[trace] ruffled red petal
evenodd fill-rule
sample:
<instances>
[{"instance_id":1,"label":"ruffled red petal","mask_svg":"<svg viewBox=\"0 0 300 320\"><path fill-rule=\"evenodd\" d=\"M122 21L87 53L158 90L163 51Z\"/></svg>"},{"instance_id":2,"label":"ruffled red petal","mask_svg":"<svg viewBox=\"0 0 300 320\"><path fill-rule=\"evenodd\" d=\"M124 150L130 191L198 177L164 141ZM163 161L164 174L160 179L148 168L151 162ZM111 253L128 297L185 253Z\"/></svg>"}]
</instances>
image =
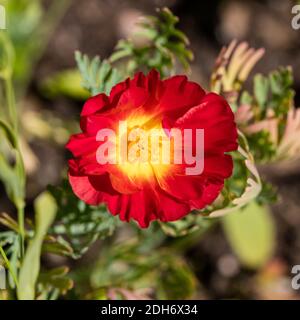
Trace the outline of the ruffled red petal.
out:
<instances>
[{"instance_id":1,"label":"ruffled red petal","mask_svg":"<svg viewBox=\"0 0 300 320\"><path fill-rule=\"evenodd\" d=\"M109 98L104 94L102 93L88 99L86 103L85 103L82 111L81 114L82 117L88 116L96 113L104 109L109 106Z\"/></svg>"},{"instance_id":2,"label":"ruffled red petal","mask_svg":"<svg viewBox=\"0 0 300 320\"><path fill-rule=\"evenodd\" d=\"M233 164L231 156L223 154L237 149L237 132L233 114L227 102L221 96L211 93L207 94L198 84L191 82L184 76L177 76L161 81L157 71L153 70L146 76L142 73L137 73L133 79L127 79L114 87L108 97L104 94L97 95L86 102L81 113L81 128L83 133L72 136L67 146L75 158L69 161L69 180L75 194L82 200L91 205L106 203L111 213L119 216L122 221L136 220L141 227L147 227L152 220L158 219L165 222L178 220L194 209L201 209L214 201L221 192L225 180L232 174ZM182 129L193 129L193 135L196 129L204 129L204 168L202 173L195 176L186 175L186 169L189 165L168 165L167 170L161 171L161 166L152 165L152 178L137 178L135 174L129 174L117 165L113 164L100 165L96 160L96 152L101 142L95 140L99 129L110 128L116 130L119 121L129 118L143 119L144 114L148 126L158 122L166 129L166 134L172 128ZM195 145L191 145L190 148L194 151Z\"/></svg>"}]
</instances>

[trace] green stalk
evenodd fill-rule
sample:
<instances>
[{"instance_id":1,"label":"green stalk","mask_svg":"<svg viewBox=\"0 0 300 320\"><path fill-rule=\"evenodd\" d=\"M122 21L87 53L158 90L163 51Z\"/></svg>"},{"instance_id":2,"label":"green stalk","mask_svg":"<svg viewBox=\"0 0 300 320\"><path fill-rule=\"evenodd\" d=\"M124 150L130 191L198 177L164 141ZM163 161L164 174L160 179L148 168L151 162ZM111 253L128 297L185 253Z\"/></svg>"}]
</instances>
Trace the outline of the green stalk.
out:
<instances>
[{"instance_id":1,"label":"green stalk","mask_svg":"<svg viewBox=\"0 0 300 320\"><path fill-rule=\"evenodd\" d=\"M21 258L23 258L25 251L25 229L24 222L25 218L24 211L24 205L17 205L18 220L19 230L20 239L21 253Z\"/></svg>"},{"instance_id":2,"label":"green stalk","mask_svg":"<svg viewBox=\"0 0 300 320\"><path fill-rule=\"evenodd\" d=\"M18 282L17 277L13 270L13 268L12 268L10 263L2 247L0 245L0 253L2 256L5 263L6 264L9 271L14 281L17 288L18 288Z\"/></svg>"},{"instance_id":3,"label":"green stalk","mask_svg":"<svg viewBox=\"0 0 300 320\"><path fill-rule=\"evenodd\" d=\"M7 77L5 80L5 86L7 98L7 101L9 116L10 119L15 132L15 134L17 134L18 126L17 113L16 109L14 91L11 77Z\"/></svg>"},{"instance_id":4,"label":"green stalk","mask_svg":"<svg viewBox=\"0 0 300 320\"><path fill-rule=\"evenodd\" d=\"M24 212L24 206L25 182L26 178L23 160L22 155L20 149L18 138L18 116L17 112L16 103L12 79L9 75L4 81L5 83L6 94L8 111L10 120L16 137L16 147L18 154L17 165L20 166L19 170L20 174L19 179L20 188L19 189L19 193L15 201L15 205L17 209L18 216L19 232L20 237L21 257L23 257L25 248L25 230L24 219L25 221Z\"/></svg>"}]
</instances>

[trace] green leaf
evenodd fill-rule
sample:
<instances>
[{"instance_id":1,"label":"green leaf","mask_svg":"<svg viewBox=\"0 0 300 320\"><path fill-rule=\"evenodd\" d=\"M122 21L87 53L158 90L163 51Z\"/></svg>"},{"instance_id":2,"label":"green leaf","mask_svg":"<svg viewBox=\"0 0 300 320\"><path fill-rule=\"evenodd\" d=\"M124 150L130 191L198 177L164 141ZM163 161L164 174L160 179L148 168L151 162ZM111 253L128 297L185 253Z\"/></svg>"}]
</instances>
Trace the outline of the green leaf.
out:
<instances>
[{"instance_id":1,"label":"green leaf","mask_svg":"<svg viewBox=\"0 0 300 320\"><path fill-rule=\"evenodd\" d=\"M15 148L17 147L17 138L13 130L10 126L9 124L4 121L0 119L0 128L2 128L5 133L6 136L11 145Z\"/></svg>"},{"instance_id":2,"label":"green leaf","mask_svg":"<svg viewBox=\"0 0 300 320\"><path fill-rule=\"evenodd\" d=\"M23 178L21 174L19 169L17 153L16 154L16 162L15 166L11 167L8 163L4 156L0 153L0 180L4 183L6 191L8 196L16 205L20 202L23 201L23 192L24 194L23 185Z\"/></svg>"},{"instance_id":3,"label":"green leaf","mask_svg":"<svg viewBox=\"0 0 300 320\"><path fill-rule=\"evenodd\" d=\"M190 214L183 218L177 221L173 222L168 222L166 223L160 222L160 225L165 234L169 236L176 237L180 237L185 236L194 232L200 229L200 230L204 231L209 229L212 224L212 219L206 218L198 214L191 212Z\"/></svg>"},{"instance_id":4,"label":"green leaf","mask_svg":"<svg viewBox=\"0 0 300 320\"><path fill-rule=\"evenodd\" d=\"M45 296L45 298L51 297L56 291L60 294L65 295L69 290L73 288L73 281L67 276L69 271L69 267L60 267L45 272L41 272L39 276L38 283L39 289L40 287L41 294Z\"/></svg>"},{"instance_id":5,"label":"green leaf","mask_svg":"<svg viewBox=\"0 0 300 320\"><path fill-rule=\"evenodd\" d=\"M247 138L251 152L257 163L265 163L279 160L278 148L284 135L286 124L287 124L288 112L294 108L294 97L295 93L293 89L293 77L291 67L281 67L265 76L257 75L254 79L254 91L251 96L247 93L242 95L240 99L240 104L246 104L250 107L247 111L247 119L245 124L241 128L244 132Z\"/></svg>"},{"instance_id":6,"label":"green leaf","mask_svg":"<svg viewBox=\"0 0 300 320\"><path fill-rule=\"evenodd\" d=\"M271 142L270 134L268 131L264 130L253 134L249 135L248 140L249 145L255 159L259 159L260 164L261 163L267 163L271 161L269 160L272 160L276 154L276 146L272 140Z\"/></svg>"},{"instance_id":7,"label":"green leaf","mask_svg":"<svg viewBox=\"0 0 300 320\"><path fill-rule=\"evenodd\" d=\"M79 258L89 249L90 245L100 238L103 239L112 235L120 222L118 218L109 214L104 206L95 207L87 205L76 197L71 189L68 181L65 181L61 187L54 187L50 186L49 190L56 200L58 208L56 223L51 228L49 232L56 240L56 245L49 243L45 244L44 249L51 252L56 251L56 254L60 252L75 259Z\"/></svg>"},{"instance_id":8,"label":"green leaf","mask_svg":"<svg viewBox=\"0 0 300 320\"><path fill-rule=\"evenodd\" d=\"M92 96L100 93L104 93L108 94L113 86L123 79L123 76L114 68L111 65L107 60L102 60L97 56L90 60L87 55L83 54L77 50L75 53L75 59L77 63L82 79L82 87L89 91Z\"/></svg>"},{"instance_id":9,"label":"green leaf","mask_svg":"<svg viewBox=\"0 0 300 320\"><path fill-rule=\"evenodd\" d=\"M279 69L274 71L270 73L269 78L271 90L271 96L270 105L275 112L276 115L278 116L287 114L293 104L293 100L295 93L292 87L293 85L293 76L291 67L280 67Z\"/></svg>"},{"instance_id":10,"label":"green leaf","mask_svg":"<svg viewBox=\"0 0 300 320\"><path fill-rule=\"evenodd\" d=\"M255 269L264 265L270 258L274 252L275 240L275 231L274 222L270 213L266 207L260 206L254 201L243 209L225 216L222 218L225 233L230 245L242 264L249 268Z\"/></svg>"},{"instance_id":11,"label":"green leaf","mask_svg":"<svg viewBox=\"0 0 300 320\"><path fill-rule=\"evenodd\" d=\"M9 261L11 270L9 274L9 279L8 277L10 287L14 289L15 288L17 283L18 283L17 279L18 267L18 263L20 256L20 241L19 234L14 231L7 231L5 232L0 232L0 246L4 248L6 256L9 257Z\"/></svg>"},{"instance_id":12,"label":"green leaf","mask_svg":"<svg viewBox=\"0 0 300 320\"><path fill-rule=\"evenodd\" d=\"M20 270L19 279L18 298L21 300L31 300L35 299L36 282L38 278L40 267L40 260L41 250L44 238L49 228L53 222L57 211L57 208L55 200L48 192L44 192L35 200L34 204L35 210L36 226L35 233L34 237L30 243L26 252L23 263Z\"/></svg>"},{"instance_id":13,"label":"green leaf","mask_svg":"<svg viewBox=\"0 0 300 320\"><path fill-rule=\"evenodd\" d=\"M10 125L1 119L0 120L0 129L2 129L5 135L4 136L6 142L7 140L10 149L8 153L11 157L10 157L4 152L0 152L0 179L4 184L7 194L10 199L16 206L20 205L23 201L24 195L25 175L22 157L19 150L18 145L17 137L14 131L10 126ZM14 163L11 165L11 159L12 158Z\"/></svg>"},{"instance_id":14,"label":"green leaf","mask_svg":"<svg viewBox=\"0 0 300 320\"><path fill-rule=\"evenodd\" d=\"M267 100L268 100L269 87L269 83L268 78L267 78L260 74L257 74L254 78L254 94L258 103L260 107L265 108Z\"/></svg>"},{"instance_id":15,"label":"green leaf","mask_svg":"<svg viewBox=\"0 0 300 320\"><path fill-rule=\"evenodd\" d=\"M14 285L18 287L18 281L16 275L14 271L14 269L9 260L7 257L7 256L2 247L0 245L0 254L2 257L9 271L12 278L13 278L14 284Z\"/></svg>"},{"instance_id":16,"label":"green leaf","mask_svg":"<svg viewBox=\"0 0 300 320\"><path fill-rule=\"evenodd\" d=\"M181 66L186 72L190 69L189 63L193 58L193 52L187 48L189 42L185 34L176 27L179 20L168 8L158 9L158 17L148 16L138 23L139 31L134 35L139 39L144 38L143 45L136 43L130 39L120 40L117 45L114 52L109 59L111 63L121 60L125 60L126 74L132 75L135 71L142 70L148 71L154 68L164 77L175 74L178 66Z\"/></svg>"},{"instance_id":17,"label":"green leaf","mask_svg":"<svg viewBox=\"0 0 300 320\"><path fill-rule=\"evenodd\" d=\"M272 110L276 117L286 116L288 112L294 103L293 100L295 93L292 87L293 85L293 76L291 67L281 67L274 71L273 71L266 76L259 74L254 77L253 86L253 94L252 96L247 93L242 95L240 99L240 104L248 104L252 106L256 121L265 120L268 115L267 112Z\"/></svg>"},{"instance_id":18,"label":"green leaf","mask_svg":"<svg viewBox=\"0 0 300 320\"><path fill-rule=\"evenodd\" d=\"M284 68L282 67L277 70L273 71L269 76L271 87L271 89L274 94L281 95L285 89L287 89L292 86L293 82L293 80L292 71L290 67L286 67Z\"/></svg>"},{"instance_id":19,"label":"green leaf","mask_svg":"<svg viewBox=\"0 0 300 320\"><path fill-rule=\"evenodd\" d=\"M246 91L243 91L241 95L240 101L241 105L252 105L253 101L253 99L251 95Z\"/></svg>"}]
</instances>

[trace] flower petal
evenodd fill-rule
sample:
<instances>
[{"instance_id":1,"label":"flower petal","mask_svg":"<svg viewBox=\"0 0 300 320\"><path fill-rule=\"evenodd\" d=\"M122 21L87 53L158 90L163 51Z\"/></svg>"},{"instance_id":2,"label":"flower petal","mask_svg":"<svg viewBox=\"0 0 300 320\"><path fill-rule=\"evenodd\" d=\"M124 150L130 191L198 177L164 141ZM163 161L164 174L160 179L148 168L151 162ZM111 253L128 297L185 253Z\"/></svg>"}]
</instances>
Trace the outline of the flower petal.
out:
<instances>
[{"instance_id":1,"label":"flower petal","mask_svg":"<svg viewBox=\"0 0 300 320\"><path fill-rule=\"evenodd\" d=\"M102 93L88 99L84 105L83 109L81 113L81 116L88 116L94 114L99 111L108 107L109 103L109 98L103 93Z\"/></svg>"}]
</instances>

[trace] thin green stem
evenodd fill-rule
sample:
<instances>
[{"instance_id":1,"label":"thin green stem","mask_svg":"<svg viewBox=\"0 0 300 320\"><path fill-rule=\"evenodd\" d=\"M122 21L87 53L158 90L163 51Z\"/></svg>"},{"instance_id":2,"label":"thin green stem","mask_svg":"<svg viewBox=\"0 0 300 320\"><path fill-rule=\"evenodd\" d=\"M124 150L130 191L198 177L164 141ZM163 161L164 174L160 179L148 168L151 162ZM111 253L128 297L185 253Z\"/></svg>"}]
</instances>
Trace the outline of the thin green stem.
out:
<instances>
[{"instance_id":1,"label":"thin green stem","mask_svg":"<svg viewBox=\"0 0 300 320\"><path fill-rule=\"evenodd\" d=\"M14 281L17 288L18 288L18 282L17 277L13 270L9 261L2 247L0 245L0 253L2 256L5 263L6 264L9 271Z\"/></svg>"},{"instance_id":2,"label":"thin green stem","mask_svg":"<svg viewBox=\"0 0 300 320\"><path fill-rule=\"evenodd\" d=\"M14 130L17 135L18 125L18 120L16 106L14 92L12 81L11 77L7 77L9 78L5 79L5 86L7 98L8 111L9 113L10 120L14 129Z\"/></svg>"},{"instance_id":3,"label":"thin green stem","mask_svg":"<svg viewBox=\"0 0 300 320\"><path fill-rule=\"evenodd\" d=\"M19 175L20 192L18 195L19 199L15 201L15 205L17 209L20 239L21 257L23 257L25 248L24 242L25 242L24 209L24 203L25 185L26 176L25 173L23 160L22 155L20 149L18 138L16 138L16 147L18 154L18 163L16 164L20 166L20 177ZM14 90L11 76L5 79L5 85L8 111L10 120L14 131L15 136L18 137L19 132L18 131L18 117L15 98Z\"/></svg>"},{"instance_id":4,"label":"thin green stem","mask_svg":"<svg viewBox=\"0 0 300 320\"><path fill-rule=\"evenodd\" d=\"M24 215L24 205L18 205L17 208L18 217L19 233L20 237L21 253L21 259L23 258L25 250L25 227L24 222L25 218Z\"/></svg>"}]
</instances>

